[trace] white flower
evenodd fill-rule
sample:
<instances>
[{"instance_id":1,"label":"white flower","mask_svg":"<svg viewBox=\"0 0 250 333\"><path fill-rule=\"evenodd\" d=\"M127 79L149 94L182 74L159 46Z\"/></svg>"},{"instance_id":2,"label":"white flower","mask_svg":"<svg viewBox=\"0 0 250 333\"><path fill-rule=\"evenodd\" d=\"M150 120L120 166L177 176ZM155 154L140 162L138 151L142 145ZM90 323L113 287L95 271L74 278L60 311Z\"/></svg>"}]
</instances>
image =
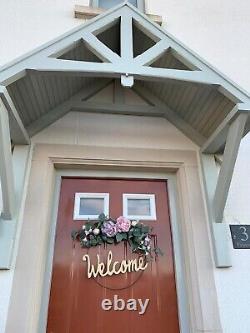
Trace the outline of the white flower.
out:
<instances>
[{"instance_id":1,"label":"white flower","mask_svg":"<svg viewBox=\"0 0 250 333\"><path fill-rule=\"evenodd\" d=\"M86 226L84 224L82 227L82 230L85 230Z\"/></svg>"},{"instance_id":2,"label":"white flower","mask_svg":"<svg viewBox=\"0 0 250 333\"><path fill-rule=\"evenodd\" d=\"M91 228L87 231L86 229L85 234L88 235L91 233L92 233L92 229Z\"/></svg>"},{"instance_id":3,"label":"white flower","mask_svg":"<svg viewBox=\"0 0 250 333\"><path fill-rule=\"evenodd\" d=\"M147 247L148 252L151 248L150 246L147 246Z\"/></svg>"},{"instance_id":4,"label":"white flower","mask_svg":"<svg viewBox=\"0 0 250 333\"><path fill-rule=\"evenodd\" d=\"M138 221L136 219L135 221L131 221L133 222L131 223L134 228L138 223Z\"/></svg>"},{"instance_id":5,"label":"white flower","mask_svg":"<svg viewBox=\"0 0 250 333\"><path fill-rule=\"evenodd\" d=\"M100 229L96 228L93 230L93 234L95 235L99 235L100 233Z\"/></svg>"},{"instance_id":6,"label":"white flower","mask_svg":"<svg viewBox=\"0 0 250 333\"><path fill-rule=\"evenodd\" d=\"M88 241L86 237L82 240L85 242L87 242Z\"/></svg>"}]
</instances>

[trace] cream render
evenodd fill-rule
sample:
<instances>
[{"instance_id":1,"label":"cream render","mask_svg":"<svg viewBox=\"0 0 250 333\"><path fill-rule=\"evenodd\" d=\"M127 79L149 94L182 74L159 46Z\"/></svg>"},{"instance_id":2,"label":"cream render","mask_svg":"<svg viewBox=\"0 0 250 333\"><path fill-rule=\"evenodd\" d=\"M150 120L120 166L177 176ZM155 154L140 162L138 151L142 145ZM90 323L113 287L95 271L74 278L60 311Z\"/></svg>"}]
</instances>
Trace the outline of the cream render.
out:
<instances>
[{"instance_id":1,"label":"cream render","mask_svg":"<svg viewBox=\"0 0 250 333\"><path fill-rule=\"evenodd\" d=\"M250 268L248 252L233 250L233 267L225 270L215 269L211 253L210 234L204 205L198 147L165 119L149 117L140 117L71 112L32 138L32 146L28 164L28 173L26 179L15 247L15 259L11 271L0 271L0 333L24 332L33 333L38 331L43 278L47 254L48 235L53 198L53 187L57 169L68 168L75 164L91 170L98 166L103 170L123 171L125 167L131 174L140 167L156 175L163 171L176 173L181 213L181 235L183 239L185 258L185 276L187 287L192 332L214 332L237 333L241 322L240 332L247 333L250 323L248 314L249 294L248 272ZM250 28L249 24L245 19L245 13L250 11L250 5L243 1L237 5L236 15L234 2L222 2L221 9L214 10L216 4L212 2L202 6L196 1L179 6L178 2L148 1L147 7L150 12L163 15L166 20L166 28L205 58L250 91L248 58L244 56L250 49L250 43L242 37ZM17 20L21 19L24 25L22 37L18 37L19 32L18 25L12 25L9 31L1 35L1 41L8 44L0 53L0 60L2 64L81 23L71 16L75 3L65 0L65 7L62 2L43 5L35 3L29 6L23 1L18 1L19 13ZM225 222L236 223L249 223L250 214L247 199L250 191L248 170L250 151L249 135L243 140L225 213ZM92 99L101 101L112 100L112 88L108 87ZM125 103L144 105L144 101L128 90ZM9 25L12 19L3 9L1 24ZM43 19L48 23L37 26L35 36L31 28L35 23L37 14L41 23ZM39 227L43 231L38 239L31 239L33 232ZM7 12L12 13L12 2L2 5ZM223 38L224 45L215 41L219 37ZM10 39L16 39L16 44L8 45ZM223 27L219 32L215 28L216 24ZM234 29L229 34L228 31L233 24ZM200 25L198 31L196 19ZM198 14L194 17L192 10ZM38 210L42 213L37 217ZM200 239L205 240L201 245ZM212 47L213 42L217 48Z\"/></svg>"}]
</instances>

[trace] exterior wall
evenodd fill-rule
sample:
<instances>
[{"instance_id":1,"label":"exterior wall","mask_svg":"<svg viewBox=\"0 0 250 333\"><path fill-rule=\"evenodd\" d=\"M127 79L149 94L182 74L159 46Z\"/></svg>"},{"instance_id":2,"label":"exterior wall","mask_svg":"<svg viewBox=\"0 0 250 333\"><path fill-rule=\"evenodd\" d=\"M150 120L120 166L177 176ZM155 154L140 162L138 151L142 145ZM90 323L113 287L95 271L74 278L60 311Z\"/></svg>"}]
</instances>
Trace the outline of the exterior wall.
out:
<instances>
[{"instance_id":1,"label":"exterior wall","mask_svg":"<svg viewBox=\"0 0 250 333\"><path fill-rule=\"evenodd\" d=\"M201 56L244 88L250 92L250 68L249 64L250 40L248 35L250 30L250 23L249 19L250 5L249 1L243 0L236 2L232 0L221 0L218 6L218 1L201 2L197 0L187 2L172 0L167 1L163 0L147 0L147 11L163 15L166 29ZM0 35L0 64L2 65L70 29L83 22L73 18L73 7L77 1L68 0L52 1L47 0L41 1L11 0L0 3L0 31L5 32ZM62 142L60 127L64 129L67 122L67 132L64 139L73 144L79 144L88 139L88 145L102 145L104 141L108 145L145 147L146 144L152 148L166 147L172 149L196 150L195 146L167 122L163 123L156 119L145 118L143 126L138 128L130 117L126 117L125 123L120 121L120 116L112 117L116 125L110 123L111 116L102 116L105 120L110 131L94 133L86 125L86 120L95 126L98 115L72 113L68 115L34 138L34 142ZM248 279L250 268L249 251L233 250L233 267L229 269L214 269L223 328L225 333L239 333L248 333L250 322L249 314L250 292ZM226 222L235 223L250 223L250 211L249 207L250 187L249 169L250 157L250 136L248 135L242 142L227 203L225 218ZM12 269L8 272L0 272L0 333L4 331L13 273ZM88 4L87 0L80 0L79 4ZM112 135L119 136L119 141L113 139ZM147 139L149 131L152 139ZM80 116L83 121L78 122Z\"/></svg>"}]
</instances>

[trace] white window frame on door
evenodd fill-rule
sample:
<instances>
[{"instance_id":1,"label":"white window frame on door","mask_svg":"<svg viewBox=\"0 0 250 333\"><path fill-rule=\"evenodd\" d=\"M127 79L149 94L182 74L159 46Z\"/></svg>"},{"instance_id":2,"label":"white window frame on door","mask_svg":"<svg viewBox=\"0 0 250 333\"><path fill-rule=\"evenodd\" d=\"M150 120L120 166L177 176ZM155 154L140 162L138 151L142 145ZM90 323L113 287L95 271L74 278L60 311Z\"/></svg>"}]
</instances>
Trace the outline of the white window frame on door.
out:
<instances>
[{"instance_id":1,"label":"white window frame on door","mask_svg":"<svg viewBox=\"0 0 250 333\"><path fill-rule=\"evenodd\" d=\"M104 213L107 217L109 214L109 193L82 193L76 192L78 193L75 193L74 207L73 218L75 220L93 220L98 219L99 215L84 215L80 214L80 205L81 199L88 198L94 199L99 198L104 199L104 211L100 213Z\"/></svg>"},{"instance_id":2,"label":"white window frame on door","mask_svg":"<svg viewBox=\"0 0 250 333\"><path fill-rule=\"evenodd\" d=\"M144 13L145 13L145 0L137 0L137 8ZM89 3L90 6L96 8L100 7L99 4L99 0L90 0ZM121 2L122 4L122 1Z\"/></svg>"},{"instance_id":3,"label":"white window frame on door","mask_svg":"<svg viewBox=\"0 0 250 333\"><path fill-rule=\"evenodd\" d=\"M156 212L155 195L153 194L132 194L124 193L123 196L123 216L129 219L134 220L156 220ZM150 207L150 215L129 215L128 212L128 199L133 199L137 200L144 199L149 199Z\"/></svg>"}]
</instances>

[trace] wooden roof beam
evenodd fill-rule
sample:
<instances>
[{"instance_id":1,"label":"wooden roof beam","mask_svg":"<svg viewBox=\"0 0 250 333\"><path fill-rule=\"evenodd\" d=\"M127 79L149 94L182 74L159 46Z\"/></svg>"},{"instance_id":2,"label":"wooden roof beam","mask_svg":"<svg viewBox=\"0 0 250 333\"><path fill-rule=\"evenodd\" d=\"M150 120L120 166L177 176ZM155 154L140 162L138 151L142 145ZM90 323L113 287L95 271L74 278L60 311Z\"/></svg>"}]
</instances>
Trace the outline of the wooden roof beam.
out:
<instances>
[{"instance_id":1,"label":"wooden roof beam","mask_svg":"<svg viewBox=\"0 0 250 333\"><path fill-rule=\"evenodd\" d=\"M11 139L14 144L28 144L30 143L30 139L28 134L19 115L13 102L6 88L0 86L0 96L4 105L8 112L9 116L10 129L10 133Z\"/></svg>"},{"instance_id":2,"label":"wooden roof beam","mask_svg":"<svg viewBox=\"0 0 250 333\"><path fill-rule=\"evenodd\" d=\"M223 216L235 164L240 144L241 139L243 135L249 112L238 113L238 106L232 110L230 122L223 124L214 137L215 142L210 141L210 145L205 144L206 147L211 149L211 145L221 142L221 136L226 136L226 142L223 159L219 174L218 173L218 168L215 162L215 155L200 151L201 164L207 206L213 245L214 249L216 267L221 268L232 267L231 251L228 244L227 233L227 225L223 221ZM245 108L240 106L243 110Z\"/></svg>"},{"instance_id":3,"label":"wooden roof beam","mask_svg":"<svg viewBox=\"0 0 250 333\"><path fill-rule=\"evenodd\" d=\"M2 197L3 209L0 217L6 220L10 220L13 218L15 210L15 199L14 178L12 160L11 144L9 123L9 119L8 112L3 102L2 98L0 98L0 178L2 193Z\"/></svg>"},{"instance_id":4,"label":"wooden roof beam","mask_svg":"<svg viewBox=\"0 0 250 333\"><path fill-rule=\"evenodd\" d=\"M241 140L243 135L246 122L248 117L247 113L239 114L237 118L233 121L229 128L227 136L226 144L224 152L223 161L221 167L217 184L214 196L213 204L213 208L214 218L215 222L220 223L223 221L223 215L226 202L231 181L236 160Z\"/></svg>"},{"instance_id":5,"label":"wooden roof beam","mask_svg":"<svg viewBox=\"0 0 250 333\"><path fill-rule=\"evenodd\" d=\"M30 70L48 73L63 73L64 75L90 77L88 76L97 77L107 77L118 78L122 75L131 76L138 80L142 80L159 82L168 80L175 81L179 81L210 85L218 85L220 84L213 75L200 71L193 71L150 67L142 66L136 66L132 63L123 61L119 63L100 63L68 60L48 58L29 67Z\"/></svg>"},{"instance_id":6,"label":"wooden roof beam","mask_svg":"<svg viewBox=\"0 0 250 333\"><path fill-rule=\"evenodd\" d=\"M72 105L71 111L85 112L98 113L111 114L115 114L132 115L137 116L164 117L165 115L165 111L154 106L148 105L130 105L118 103L111 104L109 103L104 103L88 102L78 101Z\"/></svg>"},{"instance_id":7,"label":"wooden roof beam","mask_svg":"<svg viewBox=\"0 0 250 333\"><path fill-rule=\"evenodd\" d=\"M215 154L220 153L223 151L226 141L228 133L230 126L237 117L242 113L249 113L250 115L250 105L249 105L242 103L238 103L229 113L223 121L215 130L210 137L209 137L201 148L201 152L203 153L210 154Z\"/></svg>"}]
</instances>

